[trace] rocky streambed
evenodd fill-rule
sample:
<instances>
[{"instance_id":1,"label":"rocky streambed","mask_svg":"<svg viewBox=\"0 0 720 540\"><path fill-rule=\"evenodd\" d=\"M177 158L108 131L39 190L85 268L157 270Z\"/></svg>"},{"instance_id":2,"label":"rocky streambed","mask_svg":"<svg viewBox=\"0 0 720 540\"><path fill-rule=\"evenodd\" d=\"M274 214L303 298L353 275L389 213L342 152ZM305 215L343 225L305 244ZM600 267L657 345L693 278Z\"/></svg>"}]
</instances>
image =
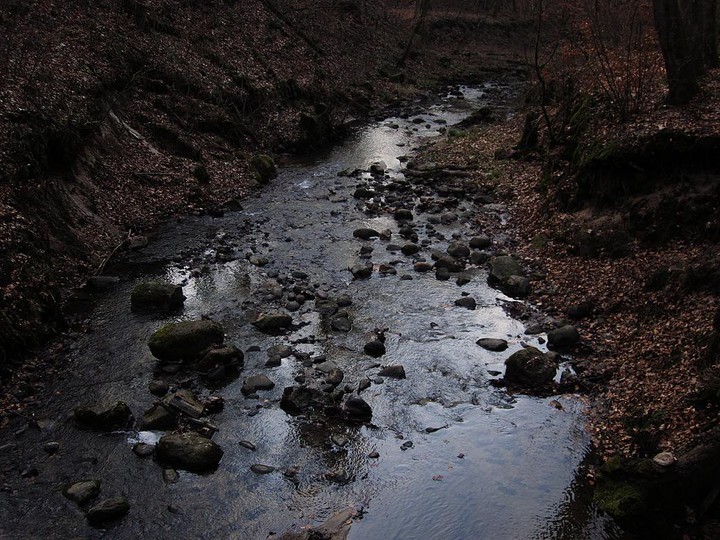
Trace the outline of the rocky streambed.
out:
<instances>
[{"instance_id":1,"label":"rocky streambed","mask_svg":"<svg viewBox=\"0 0 720 540\"><path fill-rule=\"evenodd\" d=\"M12 417L1 434L2 500L0 532L3 537L230 538L304 537L325 521L325 536L359 538L620 538L622 533L589 502L582 474L589 441L583 430L583 404L571 395L557 395L559 383L573 376L564 359L546 348L547 340L560 347L579 339L576 333L536 314L527 325L511 318L504 307L526 294L530 283L502 236L491 236L471 226L477 212L489 212L502 222L507 219L505 206L468 179L469 170L449 164L414 165L416 146L470 117L480 121L511 112L518 82L509 79L474 88L453 88L434 100L409 106L400 115L359 128L354 136L330 153L280 167L280 175L253 197L225 213L187 218L160 231L148 245L106 269L120 280L100 280L103 291L86 297L94 303L66 351L67 366L32 417ZM542 398L510 393L509 389L532 387Z\"/></svg>"}]
</instances>

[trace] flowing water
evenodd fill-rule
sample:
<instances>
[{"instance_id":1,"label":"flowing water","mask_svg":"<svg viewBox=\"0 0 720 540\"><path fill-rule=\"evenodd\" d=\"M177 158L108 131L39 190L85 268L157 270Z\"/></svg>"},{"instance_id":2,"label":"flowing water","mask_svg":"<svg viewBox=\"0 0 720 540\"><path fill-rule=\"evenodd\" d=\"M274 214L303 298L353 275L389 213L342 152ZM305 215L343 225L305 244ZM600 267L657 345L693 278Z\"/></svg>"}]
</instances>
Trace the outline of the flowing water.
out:
<instances>
[{"instance_id":1,"label":"flowing water","mask_svg":"<svg viewBox=\"0 0 720 540\"><path fill-rule=\"evenodd\" d=\"M500 303L507 298L487 285L484 267L468 269L469 283L463 286L413 271L413 258L385 250L388 242L353 239L353 231L360 227L398 231L398 225L389 214L370 215L352 193L363 179L336 174L383 160L389 168L388 182L402 174L401 156L412 156L415 147L483 105L510 106L516 90L513 83L498 82L475 88L463 88L464 100L448 94L415 107L419 113L368 124L330 153L284 167L273 183L243 203L243 209L217 217L191 217L159 231L147 248L110 268L122 278L113 290L98 297L86 323L88 332L78 335L67 355L68 367L54 384L47 403L35 415L38 426L3 434L3 483L0 534L3 538L267 538L269 534L318 523L349 504L362 512L351 528L350 539L441 539L620 538L620 532L589 503L581 466L590 446L583 428L583 404L574 397L535 398L509 394L489 383L501 376L507 356L524 343L543 348L537 337L525 336L523 325L507 316ZM213 439L226 452L216 472L200 475L180 471L177 483L166 483L159 463L133 455L135 441L155 441L162 433L136 431L102 434L78 430L71 417L74 406L125 400L138 418L156 400L146 389L159 366L146 347L149 336L165 322L209 317L223 324L227 342L247 352L240 376L210 389L186 374L164 375L170 382L188 384L199 396L220 395L225 409L207 419L219 428ZM373 407L372 425L353 425L286 414L278 405L281 395L299 373L313 374L312 359L322 355L336 364L353 390L364 376L375 382L360 395ZM293 316L295 324L289 333L273 336L262 335L249 323L254 314L278 302L277 289L303 280L320 295L350 295L351 331L333 332L307 301ZM132 505L129 514L106 530L89 527L80 508L60 495L63 484L90 477L102 479L101 498L124 494ZM171 317L131 314L128 295L139 281L160 278L184 285L184 311ZM426 230L419 214L418 235L443 250L454 234L466 239L478 234L466 217L482 209L461 202L458 219ZM358 262L361 245L373 246L372 263L392 265L398 273L354 281L348 269ZM265 372L276 385L254 399L239 392L245 376ZM385 329L387 354L377 361L363 353L363 347L377 329ZM290 344L298 354L283 359L279 367L264 367L269 346ZM474 344L482 336L508 339L509 351L493 354ZM403 364L408 378L377 380L378 364ZM475 311L453 305L464 291L478 301ZM249 467L257 462L277 468L272 474L256 475ZM41 450L47 441L59 441L61 449L51 457ZM24 480L18 471L36 465L39 475ZM340 433L349 441L344 447L330 441ZM255 452L237 444L242 440L252 441ZM282 474L287 468L298 468L293 479ZM491 209L503 220L502 208Z\"/></svg>"}]
</instances>

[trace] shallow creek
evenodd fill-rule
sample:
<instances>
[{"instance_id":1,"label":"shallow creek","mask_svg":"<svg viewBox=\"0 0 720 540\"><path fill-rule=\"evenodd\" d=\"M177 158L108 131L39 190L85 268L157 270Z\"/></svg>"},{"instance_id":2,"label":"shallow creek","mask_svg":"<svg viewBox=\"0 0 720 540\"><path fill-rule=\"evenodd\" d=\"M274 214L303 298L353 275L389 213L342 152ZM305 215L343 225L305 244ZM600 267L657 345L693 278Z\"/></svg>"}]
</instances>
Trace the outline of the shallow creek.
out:
<instances>
[{"instance_id":1,"label":"shallow creek","mask_svg":"<svg viewBox=\"0 0 720 540\"><path fill-rule=\"evenodd\" d=\"M121 278L115 289L98 296L87 320L91 331L78 336L69 354L67 371L54 383L46 405L34 415L40 427L5 435L0 535L4 538L267 538L269 534L320 523L336 511L351 505L361 512L350 531L350 539L440 539L621 538L621 533L589 503L581 467L590 447L583 429L583 403L571 396L536 398L509 394L489 383L501 376L506 358L525 343L543 348L541 336L525 336L523 324L508 317L501 305L506 296L488 286L485 265L468 266L464 286L413 270L413 263L434 249L444 250L454 235L464 241L483 232L471 228L472 212L492 211L505 220L502 205L477 206L461 201L452 218L426 228L427 214L415 213L418 241L427 240L425 248L413 257L386 250L388 243L406 244L397 235L399 226L390 213L366 214L366 201L352 197L357 186L371 175L338 176L339 170L367 169L372 162L384 161L389 169L382 182L402 178L403 156L412 156L415 147L485 105L508 108L515 90L512 83L497 83L463 89L464 99L449 94L421 104L410 114L366 125L330 153L283 167L278 178L243 203L243 208L220 217L191 217L158 231L148 247L107 269ZM225 452L217 471L201 475L180 471L176 483L165 482L162 467L152 458L138 458L131 450L136 441L155 442L161 433L136 431L102 434L78 430L71 417L74 406L125 400L137 418L157 400L146 389L153 377L188 386L200 397L221 396L224 410L204 418L219 428L213 439ZM146 345L150 335L166 322L207 317L222 323L227 342L245 352L245 364L238 377L209 387L191 373L152 375L159 367ZM286 414L278 405L284 389L301 373L313 377L312 359L322 355L337 365L351 391L367 376L373 384L361 394L373 410L372 424L356 425ZM310 298L292 315L295 325L286 333L269 337L250 325L254 313L282 306L294 282L302 282L320 294L351 296L349 332L333 331L318 315ZM130 503L130 513L106 530L89 527L81 509L60 494L61 485L88 477L102 479L101 498L124 494ZM147 279L164 279L184 286L185 309L172 316L131 314L129 296L134 285ZM264 372L276 385L255 399L239 392L245 377ZM359 249L370 245L375 270L369 279L354 279L348 269L360 261ZM377 329L385 330L386 355L376 360L362 351ZM289 344L298 354L283 358L279 367L265 367L268 347ZM474 343L482 336L507 339L510 349L501 353L488 352ZM358 240L352 232L361 227L393 231L392 240ZM407 379L377 378L378 364L403 364ZM464 291L478 302L474 311L453 304ZM271 474L257 475L249 467L259 463L277 468ZM18 470L34 463L40 474L21 479ZM42 451L46 441L59 441L60 449L51 457ZM383 275L376 270L384 263L398 272ZM282 474L290 467L298 470L292 479ZM255 451L238 444L242 440L253 442Z\"/></svg>"}]
</instances>

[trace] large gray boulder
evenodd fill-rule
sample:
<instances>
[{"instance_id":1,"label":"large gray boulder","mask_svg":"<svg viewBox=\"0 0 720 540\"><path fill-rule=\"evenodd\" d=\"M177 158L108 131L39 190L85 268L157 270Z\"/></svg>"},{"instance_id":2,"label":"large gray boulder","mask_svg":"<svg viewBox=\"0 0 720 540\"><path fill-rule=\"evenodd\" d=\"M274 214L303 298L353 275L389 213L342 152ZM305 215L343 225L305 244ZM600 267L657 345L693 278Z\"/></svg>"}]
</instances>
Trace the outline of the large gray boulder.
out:
<instances>
[{"instance_id":1,"label":"large gray boulder","mask_svg":"<svg viewBox=\"0 0 720 540\"><path fill-rule=\"evenodd\" d=\"M159 460L177 469L183 469L193 472L205 472L213 470L217 467L223 455L223 450L214 442L193 432L175 433L163 436L159 441L156 447L156 454Z\"/></svg>"},{"instance_id":2,"label":"large gray boulder","mask_svg":"<svg viewBox=\"0 0 720 540\"><path fill-rule=\"evenodd\" d=\"M213 346L221 345L224 339L224 333L222 327L216 322L209 320L198 320L167 324L155 332L149 340L149 346L152 354L160 360L165 361L194 360L205 351Z\"/></svg>"},{"instance_id":3,"label":"large gray boulder","mask_svg":"<svg viewBox=\"0 0 720 540\"><path fill-rule=\"evenodd\" d=\"M557 355L553 353L543 353L539 350L533 347L527 347L511 355L505 362L506 369L504 379L507 383L516 384L530 388L538 388L546 385L552 382L555 376L558 366L557 359Z\"/></svg>"},{"instance_id":4,"label":"large gray boulder","mask_svg":"<svg viewBox=\"0 0 720 540\"><path fill-rule=\"evenodd\" d=\"M186 297L183 294L182 287L163 282L155 281L139 283L133 289L131 295L131 307L132 311L142 311L146 312L159 311L169 311L181 308Z\"/></svg>"}]
</instances>

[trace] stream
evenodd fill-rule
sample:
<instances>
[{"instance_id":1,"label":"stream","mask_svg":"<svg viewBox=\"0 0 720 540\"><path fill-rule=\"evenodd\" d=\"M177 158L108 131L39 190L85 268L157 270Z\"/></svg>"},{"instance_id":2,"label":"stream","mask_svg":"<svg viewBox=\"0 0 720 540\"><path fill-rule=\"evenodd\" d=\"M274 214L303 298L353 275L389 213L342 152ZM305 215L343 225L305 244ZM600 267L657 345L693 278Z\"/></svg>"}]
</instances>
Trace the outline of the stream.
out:
<instances>
[{"instance_id":1,"label":"stream","mask_svg":"<svg viewBox=\"0 0 720 540\"><path fill-rule=\"evenodd\" d=\"M545 350L543 335L527 336L523 324L507 316L502 304L510 299L488 285L485 264L468 264L461 274L467 283L436 279L435 272L415 272L414 264L455 240L464 242L483 233L472 227L472 215L485 211L507 219L502 204L474 205L472 197L422 213L415 207L428 194L404 181L403 170L418 146L487 104L499 114L510 114L519 85L501 80L416 104L400 115L360 127L343 144L322 155L284 165L279 176L236 209L218 217L194 216L161 228L144 249L112 264L106 272L121 277L115 288L95 296L82 333L78 333L67 352L67 366L48 389L46 402L35 414L36 425L2 430L0 538L262 538L321 522L349 505L359 512L350 529L349 539L624 539L620 530L592 506L582 467L590 448L584 428L584 404L574 396L532 397L513 395L490 383L502 377L506 357L526 344ZM137 457L131 449L138 441L154 444L163 433L155 431L90 432L78 428L71 413L77 405L125 401L138 419L157 399L147 389L154 378L190 389L199 399L221 396L224 407L203 419L218 428L212 439L225 451L217 471L202 475L180 470L171 482L155 459ZM227 342L244 352L244 366L237 376L211 382L191 372L163 370L146 345L152 333L167 322L209 318L222 324ZM329 392L355 394L363 378L370 384L359 395L372 407L372 422L349 423L315 414L290 415L279 407L284 388L313 381ZM123 494L131 505L127 515L103 529L89 526L82 508L61 495L62 486L86 478L102 479L100 499ZM160 279L184 286L184 310L170 315L137 314L130 311L130 292L137 283ZM337 331L316 308L317 300L349 295L349 331ZM387 246L408 244L399 234L403 225L382 209L396 206L414 209L413 229L420 252L409 256ZM287 331L268 336L251 324L260 312L290 309L294 324ZM240 391L247 376L267 374L275 387L246 396ZM324 374L316 369L323 361L342 371L343 379L336 389L321 386ZM482 337L505 338L510 346L505 352L490 352L475 344ZM363 353L363 346L378 335L384 336L386 353L377 359ZM391 239L360 240L352 235L359 227L392 232ZM402 365L407 378L379 377L381 365ZM278 366L266 367L268 348L287 345ZM371 277L354 280L351 267L373 264ZM476 300L475 310L454 304L463 294ZM355 198L358 185L376 192L374 197ZM368 166L383 161L387 172L371 175ZM256 463L275 468L267 475L250 471ZM59 442L59 449L50 455L43 449L47 442ZM32 466L38 474L20 476Z\"/></svg>"}]
</instances>

